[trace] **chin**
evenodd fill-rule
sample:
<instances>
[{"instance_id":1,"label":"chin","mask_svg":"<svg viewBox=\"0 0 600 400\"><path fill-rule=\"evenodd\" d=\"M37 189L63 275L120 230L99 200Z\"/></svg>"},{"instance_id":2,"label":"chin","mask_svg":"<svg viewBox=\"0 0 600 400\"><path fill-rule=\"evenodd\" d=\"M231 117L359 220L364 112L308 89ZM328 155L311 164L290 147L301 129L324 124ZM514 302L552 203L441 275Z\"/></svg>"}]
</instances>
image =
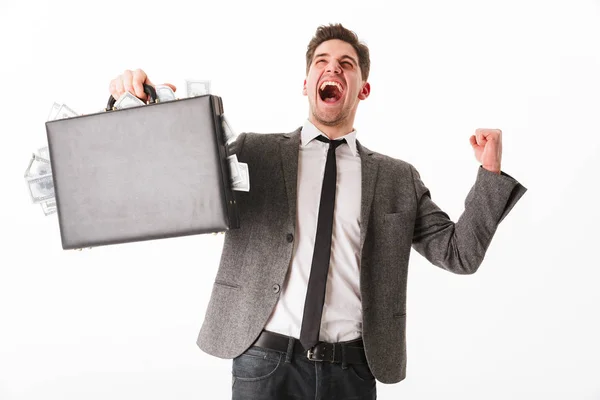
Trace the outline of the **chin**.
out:
<instances>
[{"instance_id":1,"label":"chin","mask_svg":"<svg viewBox=\"0 0 600 400\"><path fill-rule=\"evenodd\" d=\"M320 113L316 112L318 113L313 113L313 115L317 121L324 125L329 126L333 126L340 125L346 119L347 115L342 112L332 113Z\"/></svg>"},{"instance_id":2,"label":"chin","mask_svg":"<svg viewBox=\"0 0 600 400\"><path fill-rule=\"evenodd\" d=\"M334 126L340 123L343 119L338 115L325 115L321 114L313 113L313 115L318 122L324 125L329 126Z\"/></svg>"}]
</instances>

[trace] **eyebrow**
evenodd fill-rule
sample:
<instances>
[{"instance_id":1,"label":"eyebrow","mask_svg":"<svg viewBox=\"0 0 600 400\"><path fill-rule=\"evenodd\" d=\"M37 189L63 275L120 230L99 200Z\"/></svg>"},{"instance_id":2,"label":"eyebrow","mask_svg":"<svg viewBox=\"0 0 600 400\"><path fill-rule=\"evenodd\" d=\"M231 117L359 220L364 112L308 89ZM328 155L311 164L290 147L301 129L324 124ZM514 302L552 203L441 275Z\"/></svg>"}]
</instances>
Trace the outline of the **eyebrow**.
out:
<instances>
[{"instance_id":1,"label":"eyebrow","mask_svg":"<svg viewBox=\"0 0 600 400\"><path fill-rule=\"evenodd\" d=\"M348 55L342 55L344 56L340 57L341 60L346 59L348 59L352 61L354 65L358 65L357 61L352 57ZM320 57L330 56L330 54L328 53L321 53L314 56L314 59L316 59Z\"/></svg>"}]
</instances>

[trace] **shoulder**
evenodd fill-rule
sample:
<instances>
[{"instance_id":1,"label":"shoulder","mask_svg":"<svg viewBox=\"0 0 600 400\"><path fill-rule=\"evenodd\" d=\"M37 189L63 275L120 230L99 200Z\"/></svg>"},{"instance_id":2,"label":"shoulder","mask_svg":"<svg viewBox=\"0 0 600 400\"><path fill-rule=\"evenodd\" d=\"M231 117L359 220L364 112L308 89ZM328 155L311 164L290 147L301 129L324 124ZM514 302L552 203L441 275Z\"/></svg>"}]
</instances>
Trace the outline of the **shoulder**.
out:
<instances>
[{"instance_id":1,"label":"shoulder","mask_svg":"<svg viewBox=\"0 0 600 400\"><path fill-rule=\"evenodd\" d=\"M367 157L370 157L379 164L379 168L385 171L396 173L397 172L407 173L412 174L416 170L414 166L408 161L397 158L392 157L381 153L373 151L365 147L359 142L358 144L361 154Z\"/></svg>"},{"instance_id":2,"label":"shoulder","mask_svg":"<svg viewBox=\"0 0 600 400\"><path fill-rule=\"evenodd\" d=\"M268 157L270 153L279 153L280 143L289 144L293 145L297 140L299 144L299 139L301 128L299 128L294 131L286 133L267 133L245 132L240 134L236 140L237 144L237 150L240 150L240 153L250 156L256 154L264 157Z\"/></svg>"},{"instance_id":3,"label":"shoulder","mask_svg":"<svg viewBox=\"0 0 600 400\"><path fill-rule=\"evenodd\" d=\"M268 133L246 132L241 134L240 136L244 136L244 141L247 143L267 145L274 143L277 143L285 139L292 138L300 134L301 127L291 132L283 133Z\"/></svg>"}]
</instances>

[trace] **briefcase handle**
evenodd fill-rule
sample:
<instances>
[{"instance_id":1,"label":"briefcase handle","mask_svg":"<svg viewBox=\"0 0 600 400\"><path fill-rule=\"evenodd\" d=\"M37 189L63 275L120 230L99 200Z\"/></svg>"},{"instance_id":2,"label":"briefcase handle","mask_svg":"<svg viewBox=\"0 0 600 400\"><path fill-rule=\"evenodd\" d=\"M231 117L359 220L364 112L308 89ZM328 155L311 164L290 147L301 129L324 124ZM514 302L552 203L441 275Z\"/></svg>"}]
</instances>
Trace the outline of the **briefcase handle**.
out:
<instances>
[{"instance_id":1,"label":"briefcase handle","mask_svg":"<svg viewBox=\"0 0 600 400\"><path fill-rule=\"evenodd\" d=\"M145 83L143 83L144 92L148 95L149 99L150 100L146 103L148 104L156 102L157 96L156 92L154 87ZM113 110L114 104L116 103L116 99L111 95L110 94L106 109L104 110L108 111Z\"/></svg>"}]
</instances>

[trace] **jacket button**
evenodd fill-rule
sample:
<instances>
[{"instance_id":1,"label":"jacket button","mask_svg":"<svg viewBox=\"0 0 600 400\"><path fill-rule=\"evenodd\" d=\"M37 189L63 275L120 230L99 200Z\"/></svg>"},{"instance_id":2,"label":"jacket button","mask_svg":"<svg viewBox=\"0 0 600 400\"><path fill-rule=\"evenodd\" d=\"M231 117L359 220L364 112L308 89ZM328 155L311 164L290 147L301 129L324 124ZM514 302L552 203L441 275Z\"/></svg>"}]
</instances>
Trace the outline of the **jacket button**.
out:
<instances>
[{"instance_id":1,"label":"jacket button","mask_svg":"<svg viewBox=\"0 0 600 400\"><path fill-rule=\"evenodd\" d=\"M272 288L273 292L274 293L276 294L280 292L280 285L278 284L274 284Z\"/></svg>"},{"instance_id":2,"label":"jacket button","mask_svg":"<svg viewBox=\"0 0 600 400\"><path fill-rule=\"evenodd\" d=\"M287 233L286 239L288 243L292 243L294 239L293 234L289 233L288 235Z\"/></svg>"}]
</instances>

